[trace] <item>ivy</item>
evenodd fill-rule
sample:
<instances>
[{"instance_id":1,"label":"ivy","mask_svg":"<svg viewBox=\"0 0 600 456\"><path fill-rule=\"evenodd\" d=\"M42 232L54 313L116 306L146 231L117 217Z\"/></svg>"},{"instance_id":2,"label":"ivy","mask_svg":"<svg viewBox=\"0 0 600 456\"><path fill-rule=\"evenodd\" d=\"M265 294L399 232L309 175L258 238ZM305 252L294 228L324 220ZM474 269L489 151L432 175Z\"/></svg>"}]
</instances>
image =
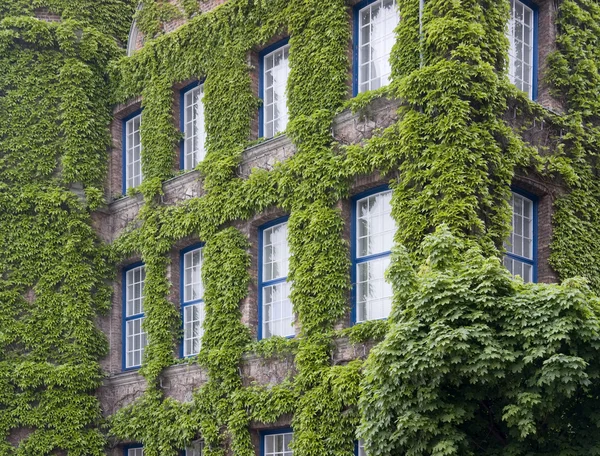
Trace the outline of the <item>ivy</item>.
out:
<instances>
[{"instance_id":1,"label":"ivy","mask_svg":"<svg viewBox=\"0 0 600 456\"><path fill-rule=\"evenodd\" d=\"M255 342L251 346L247 347L249 351L265 359L274 358L284 358L287 356L296 355L298 348L298 339L294 338L287 338L280 336L270 336L272 337Z\"/></svg>"},{"instance_id":2,"label":"ivy","mask_svg":"<svg viewBox=\"0 0 600 456\"><path fill-rule=\"evenodd\" d=\"M71 455L103 455L106 439L100 430L101 412L95 393L103 378L99 362L107 353L106 339L95 324L96 318L110 308L111 289L107 284L113 276L111 253L99 240L91 225L90 211L102 204L108 139L106 128L111 113L106 73L108 62L121 54L116 41L127 27L129 6L126 2L27 2L11 1L0 4L0 111L3 121L0 125L0 323L0 455L48 455L63 451ZM60 23L48 23L32 17L34 9L42 6L63 16Z\"/></svg>"},{"instance_id":3,"label":"ivy","mask_svg":"<svg viewBox=\"0 0 600 456\"><path fill-rule=\"evenodd\" d=\"M126 42L131 20L135 5L135 0L104 0L100 2L93 0L80 0L76 1L64 0L10 0L3 2L0 6L0 18L23 17L30 17L40 10L45 10L57 15L63 20L75 20L94 29L106 37L115 37L122 43Z\"/></svg>"},{"instance_id":4,"label":"ivy","mask_svg":"<svg viewBox=\"0 0 600 456\"><path fill-rule=\"evenodd\" d=\"M586 246L593 245L600 239L600 214L597 202L600 195L600 185L598 179L598 165L600 129L600 103L595 95L600 81L598 66L600 55L596 44L599 30L597 19L600 14L600 8L596 2L566 0L561 4L558 25L560 33L557 41L558 49L550 58L551 65L548 78L558 96L567 104L566 122L567 128L560 148L573 168L574 176L569 180L573 190L558 199L555 208L551 263L563 277L578 276L586 277L597 292L600 288L598 261L598 252Z\"/></svg>"},{"instance_id":5,"label":"ivy","mask_svg":"<svg viewBox=\"0 0 600 456\"><path fill-rule=\"evenodd\" d=\"M424 240L423 249L428 261L412 267L406 249L395 249L388 277L394 288L394 309L386 339L373 349L365 366L359 402L362 418L360 434L364 437L368 454L382 455L403 454L426 455L502 454L591 454L598 449L598 439L586 430L597 426L597 415L589 412L595 409L598 395L598 357L600 353L600 301L582 279L569 279L561 285L526 284L513 280L497 258L484 256L480 247L469 247L443 226Z\"/></svg>"},{"instance_id":6,"label":"ivy","mask_svg":"<svg viewBox=\"0 0 600 456\"><path fill-rule=\"evenodd\" d=\"M146 36L150 38L156 37L164 32L162 26L166 22L175 20L183 17L182 11L174 4L166 0L151 1L141 0L139 2L137 11L135 16L137 28Z\"/></svg>"},{"instance_id":7,"label":"ivy","mask_svg":"<svg viewBox=\"0 0 600 456\"><path fill-rule=\"evenodd\" d=\"M349 100L349 9L343 0L229 0L208 13L199 13L199 2L141 1L135 17L146 45L132 56L119 58L137 1L54 0L27 2L11 0L0 5L0 111L9 121L0 125L0 404L1 454L42 455L64 450L75 455L100 455L106 441L94 392L102 380L98 360L106 354L106 342L92 322L109 307L110 291L106 285L116 264L138 255L146 265L145 329L149 340L140 374L148 381L145 395L110 417L105 432L115 441L141 441L148 456L174 455L201 435L207 455L255 455L249 430L252 420L270 424L291 415L296 455L352 455L358 425L371 454L473 454L475 441L490 454L518 454L524 441L531 453L567 447L596 425L591 414L575 422L585 394L594 395L597 297L578 279L559 286L525 285L511 280L498 262L510 224L509 194L516 166L564 182L569 187L556 203L551 262L561 277L582 276L598 291L598 254L588 246L600 237L597 167L598 121L598 4L592 0L565 0L560 4L558 50L549 61L548 80L567 109L565 115L551 114L519 94L506 79L508 2L427 0L420 30L418 0L397 0L401 20L391 58L391 85ZM377 173L393 188L392 213L398 228L389 276L394 286L394 311L389 321L366 323L336 332L336 325L347 318L350 262L339 201L348 197L355 176ZM289 213L291 299L299 326L299 337L254 342L241 320L239 305L249 292L248 238L233 226L271 207ZM142 163L144 204L137 218L110 247L102 244L91 229L91 212L102 205L111 104L142 96ZM169 300L168 261L174 244L190 236L206 243L203 269L206 315L201 353L194 359L209 377L186 404L165 396L159 384L165 369L177 362L173 353L181 332L178 308ZM290 35L289 120L286 133L295 146L294 156L270 170L253 170L247 178L237 173L260 102L253 92L249 55L282 35ZM199 165L204 196L168 206L160 203L163 182L176 175L176 151L181 137L172 121L173 84L194 78L204 80L204 103L208 138L206 159ZM400 105L397 121L360 144L338 144L330 132L335 114L347 109L367 115L372 101L388 97ZM238 368L251 357L288 359L293 365L282 384L244 385ZM545 119L557 133L552 154L543 154L546 144L528 144L504 117L510 106L525 120ZM376 345L365 365L361 360L335 366L335 340ZM46 23L31 17L39 6L62 16L61 24ZM16 448L8 443L9 435L22 427L33 430ZM552 440L566 422L577 430L562 442ZM188 22L166 35L164 23L185 18ZM593 441L578 454L595 452Z\"/></svg>"}]
</instances>

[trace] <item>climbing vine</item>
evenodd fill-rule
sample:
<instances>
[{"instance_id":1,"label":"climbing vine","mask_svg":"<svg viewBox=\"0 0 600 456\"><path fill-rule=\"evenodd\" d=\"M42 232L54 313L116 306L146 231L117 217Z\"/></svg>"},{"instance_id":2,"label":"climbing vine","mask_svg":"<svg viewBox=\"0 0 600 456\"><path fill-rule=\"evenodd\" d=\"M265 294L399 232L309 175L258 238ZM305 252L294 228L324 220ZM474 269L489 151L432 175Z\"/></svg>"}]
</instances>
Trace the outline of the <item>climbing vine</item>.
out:
<instances>
[{"instance_id":1,"label":"climbing vine","mask_svg":"<svg viewBox=\"0 0 600 456\"><path fill-rule=\"evenodd\" d=\"M600 6L596 2L568 0L561 4L559 19L557 23L560 33L557 41L558 49L551 57L548 78L556 93L566 104L565 123L565 134L560 145L560 151L573 169L569 182L572 191L560 196L555 207L551 263L564 277L577 276L586 277L596 291L600 290L600 274L597 249L588 248L600 241L600 213L597 202L600 195L600 181L598 177L598 166L600 130L600 103L596 95L600 81L598 65L600 54L597 44L599 29Z\"/></svg>"},{"instance_id":2,"label":"climbing vine","mask_svg":"<svg viewBox=\"0 0 600 456\"><path fill-rule=\"evenodd\" d=\"M362 420L360 431L369 454L386 455L562 454L587 455L597 450L600 440L587 430L597 425L597 415L589 412L597 407L599 380L598 362L600 302L582 279L567 279L562 285L525 284L514 281L496 257L486 257L479 246L469 247L444 226L426 238L422 247L428 259L416 269L405 249L397 249L387 277L393 284L396 301L385 340L373 349L365 366L361 387L360 405Z\"/></svg>"},{"instance_id":3,"label":"climbing vine","mask_svg":"<svg viewBox=\"0 0 600 456\"><path fill-rule=\"evenodd\" d=\"M196 392L193 402L181 406L180 415L172 414L172 400L157 400L153 408L163 429L177 430L183 414L193 418L210 454L221 454L229 445L236 454L254 454L247 428L251 419L272 422L285 413L293 413L294 449L298 454L353 454L361 362L331 367L333 327L347 313L349 254L342 236L343 220L334 204L349 194L350 182L354 175L380 171L394 179L394 213L399 224L399 241L413 247L438 223L445 220L456 231L479 241L494 253L508 232L508 194L515 164L525 155L522 141L501 119L512 91L503 73L507 44L503 34L509 6L474 2L474 10L452 26L457 35L452 35L443 21L463 7L450 11L442 4L429 7L422 68L418 64L419 37L416 2L400 2L401 24L397 33L407 38L396 46L392 58L395 81L379 94L403 100L399 121L365 144L345 147L333 143L330 132L334 114L344 107L348 91L349 10L343 1L325 2L307 0L283 3L230 1L210 13L197 15L177 31L148 42L142 51L118 63L114 71L123 99L142 92L144 111L142 127L145 209L140 213L141 226L119 238L115 247L127 256L140 251L150 271L159 255L166 259L170 245L182 237L196 235L209 245L223 233L217 228L275 205L289 212L290 280L293 284L291 298L301 331L293 351L295 374L277 387L242 387L237 367L242 353L254 347L241 339L230 356L222 337L240 323L235 316L220 320L218 329L206 330L198 363L208 370L210 381ZM287 133L298 149L293 157L269 171L255 170L246 180L236 177L234 171L249 138L251 120L259 105L251 89L247 53L283 32L290 35L289 121ZM169 208L154 203L162 182L173 170L175 135L169 116L169 88L177 81L206 76L204 101L208 134L208 153L200 168L206 195ZM153 430L137 417L148 414L149 403L143 399L118 412L112 421L112 432L119 437L143 442L147 454L175 454L182 445ZM150 345L142 371L152 386L169 361L152 355L160 344L160 353L173 352L173 342L153 335L152 325L173 320L166 304L160 314L149 309L146 316ZM207 284L242 276L228 268L212 269L208 262L202 273ZM362 341L385 334L386 325L371 324L349 332L353 340ZM205 302L209 313L220 307L219 295L206 295ZM235 307L247 291L244 287L231 303ZM365 105L373 98L366 94L354 103ZM444 32L452 36L452 40L439 42ZM166 301L167 289L161 289L162 301ZM421 187L433 189L419 196ZM479 24L462 30L465 23ZM158 255L149 262L148 254Z\"/></svg>"},{"instance_id":4,"label":"climbing vine","mask_svg":"<svg viewBox=\"0 0 600 456\"><path fill-rule=\"evenodd\" d=\"M148 385L144 395L109 418L108 434L117 440L143 442L146 456L173 455L202 435L207 455L255 455L249 430L252 420L270 424L291 414L296 455L352 455L362 411L361 430L371 454L392 454L401 447L379 419L375 392L404 391L385 375L386 348L399 344L398 324L421 324L427 313L415 314L422 285L453 268L457 282L486 267L494 287L533 304L551 294L562 307L567 291L538 286L514 285L497 260L510 227L509 188L517 166L564 182L569 191L557 201L551 262L561 276L584 275L598 291L598 255L589 247L589 236L600 238L596 159L598 139L598 4L592 0L564 0L560 7L558 49L551 59L548 80L567 107L565 115L550 114L515 91L506 76L508 2L427 0L420 29L418 0L398 0L400 23L391 59L391 85L348 101L350 10L344 0L230 0L207 13L201 13L197 2L141 1L135 17L147 43L131 57L116 59L137 2L108 1L97 11L87 0L34 2L10 1L0 11L0 96L0 110L12 120L0 127L0 252L0 301L4 332L0 340L0 404L4 454L48 454L60 448L75 454L101 454L106 439L99 431L100 408L91 394L101 380L98 361L106 352L105 340L92 324L97 313L108 308L111 265L139 255L146 265L144 326L149 342L141 371ZM344 220L336 202L349 196L354 177L377 172L393 189L392 214L397 224L396 247L390 276L394 284L394 312L389 322L373 322L337 332L334 326L348 314L350 252L343 238ZM248 240L231 222L248 219L270 207L289 213L291 298L301 334L295 339L252 342L248 328L241 323L239 305L249 290ZM95 238L89 216L102 202L110 102L123 102L136 96L142 96L142 156L144 204L136 219L108 249ZM180 329L179 312L169 300L168 256L176 241L194 236L206 243L203 273L206 313L201 351L196 361L209 377L186 404L165 396L160 386L161 373L172 364ZM290 35L289 120L286 133L295 146L294 156L270 170L253 170L247 178L236 175L260 102L253 92L249 54L285 35ZM208 134L206 158L199 166L204 195L173 205L161 204L162 183L175 175L176 149L180 138L172 119L173 84L194 78L205 79L203 100ZM330 135L335 115L346 108L361 111L382 96L399 101L398 121L359 144L342 145ZM294 363L285 381L277 385L244 385L238 368L249 351L265 358L284 357ZM541 153L546 144L527 144L518 130L506 123L509 106L519 110L526 122L543 119L561 136L549 157ZM384 340L368 360L333 366L334 342L342 336L357 344ZM440 439L410 422L424 447L414 454L453 454L464 447L464 433ZM30 17L39 6L63 16L61 24L46 23ZM34 429L16 449L6 442L18 428ZM187 23L165 35L164 22L185 18ZM497 296L465 288L455 293L489 299ZM582 303L593 299L587 291L573 292ZM517 410L505 420L512 425L524 411ZM397 417L397 403L385 410ZM446 229L428 237L442 223ZM420 275L414 271L428 257ZM410 416L409 400L401 411Z\"/></svg>"},{"instance_id":5,"label":"climbing vine","mask_svg":"<svg viewBox=\"0 0 600 456\"><path fill-rule=\"evenodd\" d=\"M96 323L97 316L109 310L111 293L108 281L113 277L110 251L97 237L91 224L90 213L104 203L103 183L106 169L107 125L111 114L106 74L108 62L122 55L115 38L123 38L127 27L129 6L126 2L15 2L0 4L0 166L0 455L47 455L62 451L72 455L103 455L106 440L99 426L102 420L99 402L94 393L101 384L102 374L99 362L107 353L107 343ZM45 22L32 16L37 7L44 7L52 13L62 15L61 22Z\"/></svg>"}]
</instances>

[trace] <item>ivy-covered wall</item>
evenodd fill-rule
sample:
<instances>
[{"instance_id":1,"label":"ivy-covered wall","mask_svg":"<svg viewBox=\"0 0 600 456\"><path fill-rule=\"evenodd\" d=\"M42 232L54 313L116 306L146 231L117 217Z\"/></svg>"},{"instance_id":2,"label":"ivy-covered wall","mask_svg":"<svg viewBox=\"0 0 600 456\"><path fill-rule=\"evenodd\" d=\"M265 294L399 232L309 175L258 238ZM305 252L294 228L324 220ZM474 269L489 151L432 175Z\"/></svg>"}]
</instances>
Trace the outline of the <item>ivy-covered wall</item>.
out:
<instances>
[{"instance_id":1,"label":"ivy-covered wall","mask_svg":"<svg viewBox=\"0 0 600 456\"><path fill-rule=\"evenodd\" d=\"M103 455L106 440L100 429L101 411L94 392L103 379L98 360L107 353L106 339L95 326L96 316L109 308L111 291L108 282L113 276L110 250L98 240L90 224L90 213L104 203L103 183L106 171L107 124L110 120L110 96L106 73L108 63L121 55L116 39L124 40L133 8L126 2L35 2L7 1L0 6L0 197L0 455L44 455L64 451L74 455ZM63 16L63 21L52 23L39 20L32 15L37 6Z\"/></svg>"},{"instance_id":2,"label":"ivy-covered wall","mask_svg":"<svg viewBox=\"0 0 600 456\"><path fill-rule=\"evenodd\" d=\"M231 0L201 15L196 1L183 1L181 11L166 1L143 0L136 20L147 42L133 57L117 58L135 8L127 2L45 2L39 5L13 0L0 7L0 112L10 120L0 125L0 299L2 324L0 356L0 425L4 454L101 454L107 441L143 442L146 455L174 455L201 435L207 455L255 455L249 428L252 422L274 423L283 415L292 415L295 455L352 455L358 426L371 454L482 454L469 439L468 419L448 418L447 425L432 433L433 419L414 420L426 402L377 405L377 393L402 401L402 376L389 376L385 349L396 350L400 325L419 325L436 313L417 312L424 290L481 303L478 319L489 301L524 307L544 301L559 314L573 281L563 286L526 286L513 283L498 264L511 219L508 200L516 168L553 181L570 190L556 202L551 262L561 277L583 276L597 292L600 286L598 271L600 220L596 158L598 139L598 3L593 0L562 0L558 16L558 50L549 61L548 79L566 110L562 116L548 112L511 86L506 76L508 2L492 0L427 0L419 32L419 0L397 0L401 18L392 55L392 82L389 87L348 100L350 9L344 0ZM349 312L349 251L338 201L349 196L355 177L379 172L393 189L392 211L397 224L395 260L388 274L394 286L394 312L390 322L375 322L336 332L336 324ZM110 305L108 283L118 265L138 257L146 264L145 325L149 340L141 372L148 384L143 396L102 423L94 392L102 380L98 360L106 354L106 344L93 322ZM274 207L289 214L291 297L301 333L293 340L274 339L255 343L240 318L240 302L247 296L250 277L249 239L233 225ZM110 105L136 97L142 96L143 184L131 194L140 192L144 202L134 223L110 246L101 245L91 227L90 214L103 204ZM270 170L256 170L242 179L236 173L260 101L253 92L248 55L280 35L290 35L289 122L286 133L295 146L294 156ZM160 376L175 363L174 353L180 334L179 311L169 298L168 268L173 245L190 236L206 242L203 276L207 312L201 354L193 361L206 370L208 379L186 403L164 396ZM208 139L208 155L199 167L204 195L172 206L161 203L164 181L175 176L174 158L180 137L172 120L174 84L206 76L204 101ZM379 97L399 100L398 120L364 143L346 146L331 138L333 117L344 109L363 110ZM271 387L245 385L238 366L248 353L269 357L292 353L294 362L293 376ZM333 343L344 336L353 341L383 340L364 367L361 360L332 366ZM506 123L509 108L516 109L525 128L543 119L552 132L549 143L527 144L523 131ZM531 429L550 412L507 402L514 409L503 424ZM597 310L591 291L577 293L592 334ZM54 25L31 17L37 6L62 14L63 21ZM188 18L187 24L165 35L161 24L179 16ZM413 427L403 436L389 427L402 414ZM475 320L470 313L458 319L459 332ZM474 290L472 275L488 272ZM457 291L443 280L468 283ZM593 334L582 345L597 350ZM428 280L441 280L440 286L427 288ZM440 363L439 376L453 369ZM496 365L494 375L500 378L506 371ZM556 354L547 352L536 358L539 362ZM444 421L445 407L434 418ZM577 358L578 344L569 353Z\"/></svg>"}]
</instances>

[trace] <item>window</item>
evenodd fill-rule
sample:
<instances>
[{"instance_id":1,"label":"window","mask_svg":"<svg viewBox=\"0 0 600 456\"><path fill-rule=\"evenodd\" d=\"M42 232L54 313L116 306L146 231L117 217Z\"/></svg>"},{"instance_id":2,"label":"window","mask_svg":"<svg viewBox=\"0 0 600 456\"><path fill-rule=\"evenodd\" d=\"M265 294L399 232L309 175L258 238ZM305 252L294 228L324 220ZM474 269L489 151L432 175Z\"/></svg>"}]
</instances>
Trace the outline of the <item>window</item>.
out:
<instances>
[{"instance_id":1,"label":"window","mask_svg":"<svg viewBox=\"0 0 600 456\"><path fill-rule=\"evenodd\" d=\"M281 132L285 131L287 124L287 102L286 89L289 70L289 52L290 46L286 43L279 43L267 49L261 53L261 97L263 101L263 105L261 111L261 137L270 138Z\"/></svg>"},{"instance_id":2,"label":"window","mask_svg":"<svg viewBox=\"0 0 600 456\"><path fill-rule=\"evenodd\" d=\"M537 10L535 6L526 1L514 0L510 0L510 6L511 12L508 29L508 36L510 44L509 53L509 77L511 81L519 89L527 93L531 99L535 98L536 65L537 51L536 47L537 35Z\"/></svg>"},{"instance_id":3,"label":"window","mask_svg":"<svg viewBox=\"0 0 600 456\"><path fill-rule=\"evenodd\" d=\"M141 123L141 113L136 113L123 121L123 148L124 146L123 155L123 193L126 193L129 188L134 188L140 185L143 178L142 174L141 155L142 148L140 131Z\"/></svg>"},{"instance_id":4,"label":"window","mask_svg":"<svg viewBox=\"0 0 600 456\"><path fill-rule=\"evenodd\" d=\"M201 440L193 442L189 447L186 448L185 452L185 456L202 456L203 452L204 442Z\"/></svg>"},{"instance_id":5,"label":"window","mask_svg":"<svg viewBox=\"0 0 600 456\"><path fill-rule=\"evenodd\" d=\"M138 43L139 45L143 44L144 38L142 35L140 38L139 29L137 25L137 21L134 19L130 28L127 44L127 56L132 56L138 47ZM139 2L136 10L141 10L143 4Z\"/></svg>"},{"instance_id":6,"label":"window","mask_svg":"<svg viewBox=\"0 0 600 456\"><path fill-rule=\"evenodd\" d=\"M293 433L290 429L289 431L278 431L271 433L265 433L263 436L261 456L292 456L293 453L289 446L292 440Z\"/></svg>"},{"instance_id":7,"label":"window","mask_svg":"<svg viewBox=\"0 0 600 456\"><path fill-rule=\"evenodd\" d=\"M206 134L204 113L203 98L204 86L197 83L183 90L181 104L182 108L181 119L181 128L184 135L181 168L187 170L193 170L205 157Z\"/></svg>"},{"instance_id":8,"label":"window","mask_svg":"<svg viewBox=\"0 0 600 456\"><path fill-rule=\"evenodd\" d=\"M205 312L203 297L203 287L201 274L201 270L203 259L203 248L196 246L185 250L181 254L181 272L182 276L181 281L183 324L183 341L182 354L184 357L191 356L198 354L200 350Z\"/></svg>"},{"instance_id":9,"label":"window","mask_svg":"<svg viewBox=\"0 0 600 456\"><path fill-rule=\"evenodd\" d=\"M124 306L124 359L123 364L124 370L141 366L143 358L143 352L147 344L147 336L142 326L144 318L144 309L143 304L144 296L145 266L137 264L129 268L124 271L123 288Z\"/></svg>"},{"instance_id":10,"label":"window","mask_svg":"<svg viewBox=\"0 0 600 456\"><path fill-rule=\"evenodd\" d=\"M124 449L124 456L144 456L144 451L142 447L129 447Z\"/></svg>"},{"instance_id":11,"label":"window","mask_svg":"<svg viewBox=\"0 0 600 456\"><path fill-rule=\"evenodd\" d=\"M532 197L530 198L519 193L513 191L510 202L513 214L511 234L505 246L507 252L504 258L504 265L514 276L518 275L522 277L525 282L534 282L536 279L537 239L537 201Z\"/></svg>"},{"instance_id":12,"label":"window","mask_svg":"<svg viewBox=\"0 0 600 456\"><path fill-rule=\"evenodd\" d=\"M366 453L363 440L359 440L358 442L357 449L357 456L366 456Z\"/></svg>"},{"instance_id":13,"label":"window","mask_svg":"<svg viewBox=\"0 0 600 456\"><path fill-rule=\"evenodd\" d=\"M396 0L367 0L358 4L355 8L354 22L355 26L355 50L354 54L355 68L355 94L377 89L388 84L391 72L391 66L389 60L392 48L395 42L395 29L400 19L397 8Z\"/></svg>"},{"instance_id":14,"label":"window","mask_svg":"<svg viewBox=\"0 0 600 456\"><path fill-rule=\"evenodd\" d=\"M355 322L387 318L391 310L392 294L392 287L384 278L384 274L390 263L390 256L395 230L395 224L391 216L391 190L380 190L355 197L353 212L353 274L355 305Z\"/></svg>"},{"instance_id":15,"label":"window","mask_svg":"<svg viewBox=\"0 0 600 456\"><path fill-rule=\"evenodd\" d=\"M260 286L259 322L259 339L273 336L294 337L294 317L291 303L289 299L290 285L287 281L289 253L287 239L287 222L280 219L262 228L259 234L260 264L259 278Z\"/></svg>"}]
</instances>

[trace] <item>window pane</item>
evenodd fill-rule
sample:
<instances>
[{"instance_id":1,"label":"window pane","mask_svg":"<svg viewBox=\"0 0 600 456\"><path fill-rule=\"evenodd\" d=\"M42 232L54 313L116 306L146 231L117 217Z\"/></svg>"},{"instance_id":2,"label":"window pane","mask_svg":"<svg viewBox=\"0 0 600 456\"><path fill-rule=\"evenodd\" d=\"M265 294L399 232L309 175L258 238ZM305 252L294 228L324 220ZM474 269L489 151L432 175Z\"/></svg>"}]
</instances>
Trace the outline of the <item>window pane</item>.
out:
<instances>
[{"instance_id":1,"label":"window pane","mask_svg":"<svg viewBox=\"0 0 600 456\"><path fill-rule=\"evenodd\" d=\"M125 153L126 161L125 166L126 174L125 176L127 189L128 188L134 187L140 184L142 179L141 170L141 138L140 134L141 114L129 120L125 124L126 133L125 140Z\"/></svg>"},{"instance_id":2,"label":"window pane","mask_svg":"<svg viewBox=\"0 0 600 456\"><path fill-rule=\"evenodd\" d=\"M395 0L379 0L360 10L359 17L359 60L360 64L359 75L359 92L376 89L389 83L391 68L389 61L390 54L395 41L394 31L400 20Z\"/></svg>"},{"instance_id":3,"label":"window pane","mask_svg":"<svg viewBox=\"0 0 600 456\"><path fill-rule=\"evenodd\" d=\"M391 216L391 191L379 193L357 201L357 218L356 222L357 230L356 234L357 238L357 250L356 254L358 258L385 252L390 251L393 245L393 238L395 231L395 224Z\"/></svg>"},{"instance_id":4,"label":"window pane","mask_svg":"<svg viewBox=\"0 0 600 456\"><path fill-rule=\"evenodd\" d=\"M293 310L289 295L290 287L288 282L283 282L273 285L263 287L262 316L263 334L263 338L267 338L275 335L286 337L295 335Z\"/></svg>"},{"instance_id":5,"label":"window pane","mask_svg":"<svg viewBox=\"0 0 600 456\"><path fill-rule=\"evenodd\" d=\"M357 264L357 281L356 285L357 293L357 314L356 318L358 322L363 321L387 318L391 312L392 296L392 286L384 279L384 274L389 264L390 260L389 255L385 257Z\"/></svg>"},{"instance_id":6,"label":"window pane","mask_svg":"<svg viewBox=\"0 0 600 456\"><path fill-rule=\"evenodd\" d=\"M274 436L265 436L264 441L265 439L265 453L268 454L274 454Z\"/></svg>"},{"instance_id":7,"label":"window pane","mask_svg":"<svg viewBox=\"0 0 600 456\"><path fill-rule=\"evenodd\" d=\"M197 304L189 305L184 307L184 356L191 356L199 353L203 334L203 325L205 317L205 311L203 302Z\"/></svg>"},{"instance_id":8,"label":"window pane","mask_svg":"<svg viewBox=\"0 0 600 456\"><path fill-rule=\"evenodd\" d=\"M508 256L505 256L503 261L505 266L513 276L520 276L526 283L533 282L533 266Z\"/></svg>"},{"instance_id":9,"label":"window pane","mask_svg":"<svg viewBox=\"0 0 600 456\"><path fill-rule=\"evenodd\" d=\"M518 255L533 261L533 202L527 198L517 194L513 193L511 199L511 206L513 210L512 227L509 239L505 246L508 253Z\"/></svg>"},{"instance_id":10,"label":"window pane","mask_svg":"<svg viewBox=\"0 0 600 456\"><path fill-rule=\"evenodd\" d=\"M126 345L125 349L126 359L126 366L127 368L140 366L143 358L143 351L147 344L147 339L146 334L142 327L143 317L135 319L126 322Z\"/></svg>"},{"instance_id":11,"label":"window pane","mask_svg":"<svg viewBox=\"0 0 600 456\"><path fill-rule=\"evenodd\" d=\"M287 102L286 89L289 72L289 44L269 54L264 57L263 92L265 94L263 102L264 122L264 136L268 138L276 134L285 130L287 126Z\"/></svg>"},{"instance_id":12,"label":"window pane","mask_svg":"<svg viewBox=\"0 0 600 456\"><path fill-rule=\"evenodd\" d=\"M143 313L144 286L145 278L145 266L140 266L127 271L125 277L125 284L124 284L126 296L125 295L126 303L126 317Z\"/></svg>"},{"instance_id":13,"label":"window pane","mask_svg":"<svg viewBox=\"0 0 600 456\"><path fill-rule=\"evenodd\" d=\"M188 302L202 299L203 295L203 288L201 272L203 255L203 250L199 248L184 254L184 302Z\"/></svg>"},{"instance_id":14,"label":"window pane","mask_svg":"<svg viewBox=\"0 0 600 456\"><path fill-rule=\"evenodd\" d=\"M533 95L532 91L534 74L533 73L533 51L532 47L533 43L534 29L534 11L519 0L511 0L511 14L508 29L508 36L510 44L508 68L509 66L509 77L512 83L518 88L526 92L531 99Z\"/></svg>"},{"instance_id":15,"label":"window pane","mask_svg":"<svg viewBox=\"0 0 600 456\"><path fill-rule=\"evenodd\" d=\"M365 450L364 443L361 439L358 443L358 456L366 456L366 452Z\"/></svg>"},{"instance_id":16,"label":"window pane","mask_svg":"<svg viewBox=\"0 0 600 456\"><path fill-rule=\"evenodd\" d=\"M511 232L505 246L508 255L504 259L504 264L512 274L521 276L525 282L529 282L533 281L534 241L534 205L533 201L519 194L513 193L510 202L513 214Z\"/></svg>"},{"instance_id":17,"label":"window pane","mask_svg":"<svg viewBox=\"0 0 600 456\"><path fill-rule=\"evenodd\" d=\"M288 272L288 266L289 254L287 240L287 223L283 223L263 230L263 282L286 277Z\"/></svg>"},{"instance_id":18,"label":"window pane","mask_svg":"<svg viewBox=\"0 0 600 456\"><path fill-rule=\"evenodd\" d=\"M204 89L203 85L199 85L186 93L184 97L184 114L183 125L185 138L184 145L184 163L185 169L193 169L204 159L206 151L206 133L203 100L203 93Z\"/></svg>"},{"instance_id":19,"label":"window pane","mask_svg":"<svg viewBox=\"0 0 600 456\"><path fill-rule=\"evenodd\" d=\"M192 445L187 448L186 451L185 456L202 456L203 452L204 442L202 441L197 441L193 443L192 444Z\"/></svg>"},{"instance_id":20,"label":"window pane","mask_svg":"<svg viewBox=\"0 0 600 456\"><path fill-rule=\"evenodd\" d=\"M292 456L292 451L289 446L292 439L293 433L282 433L280 434L267 435L263 437L264 441L265 456Z\"/></svg>"}]
</instances>

